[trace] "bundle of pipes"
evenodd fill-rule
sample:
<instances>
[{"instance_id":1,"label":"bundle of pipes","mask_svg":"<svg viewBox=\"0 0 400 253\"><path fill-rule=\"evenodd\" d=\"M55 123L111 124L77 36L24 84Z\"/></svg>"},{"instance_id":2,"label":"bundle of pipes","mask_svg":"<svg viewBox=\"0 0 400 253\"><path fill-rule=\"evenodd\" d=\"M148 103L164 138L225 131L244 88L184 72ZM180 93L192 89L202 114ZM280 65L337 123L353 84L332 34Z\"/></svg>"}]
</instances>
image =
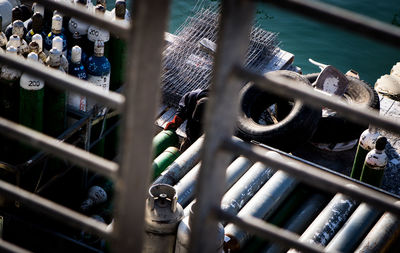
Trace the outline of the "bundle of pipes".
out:
<instances>
[{"instance_id":1,"label":"bundle of pipes","mask_svg":"<svg viewBox=\"0 0 400 253\"><path fill-rule=\"evenodd\" d=\"M164 72L162 76L164 102L169 105L173 106L177 106L181 97L188 92L197 89L205 89L209 87L212 72L214 47L218 35L219 7L199 10L193 17L189 17L180 28L176 31L177 39L172 42L164 53ZM278 44L277 34L254 27L251 31L250 40L245 62L245 66L257 72L262 73L269 62L278 52Z\"/></svg>"}]
</instances>

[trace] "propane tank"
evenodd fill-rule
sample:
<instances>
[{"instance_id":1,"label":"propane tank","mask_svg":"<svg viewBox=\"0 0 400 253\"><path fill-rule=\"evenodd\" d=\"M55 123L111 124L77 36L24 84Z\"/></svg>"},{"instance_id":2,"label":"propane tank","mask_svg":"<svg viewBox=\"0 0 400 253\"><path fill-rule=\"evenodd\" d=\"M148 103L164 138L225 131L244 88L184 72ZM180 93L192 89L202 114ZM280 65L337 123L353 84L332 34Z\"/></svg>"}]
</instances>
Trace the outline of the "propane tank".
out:
<instances>
[{"instance_id":1,"label":"propane tank","mask_svg":"<svg viewBox=\"0 0 400 253\"><path fill-rule=\"evenodd\" d=\"M198 139L169 166L161 175L161 176L157 178L153 184L157 184L161 183L165 184L174 185L200 161L200 150L204 140L203 136ZM154 143L154 138L153 141L153 151L155 146Z\"/></svg>"},{"instance_id":2,"label":"propane tank","mask_svg":"<svg viewBox=\"0 0 400 253\"><path fill-rule=\"evenodd\" d=\"M67 51L67 58L70 63L71 61L72 46L79 46L81 49L81 63L85 66L86 66L87 56L86 52L85 52L87 47L88 49L86 38L82 36L77 32L75 32L72 36L71 41L72 42L67 44L71 45L71 49ZM86 67L85 68L86 70Z\"/></svg>"},{"instance_id":3,"label":"propane tank","mask_svg":"<svg viewBox=\"0 0 400 253\"><path fill-rule=\"evenodd\" d=\"M157 178L175 159L179 157L180 153L179 149L175 147L168 147L165 151L155 158L152 165L153 173L153 179Z\"/></svg>"},{"instance_id":4,"label":"propane tank","mask_svg":"<svg viewBox=\"0 0 400 253\"><path fill-rule=\"evenodd\" d=\"M5 34L8 39L13 33L12 28L13 30L13 23L18 20L21 21L23 20L24 16L24 15L21 8L18 7L20 6L17 6L12 9L12 21L7 27L5 31ZM26 30L24 27L24 34L26 34Z\"/></svg>"},{"instance_id":5,"label":"propane tank","mask_svg":"<svg viewBox=\"0 0 400 253\"><path fill-rule=\"evenodd\" d=\"M43 108L44 86L44 82L42 79L38 78L26 73L23 73L20 79L20 94L19 119L19 123L37 131L42 132L43 126ZM38 62L38 55L35 53L30 53L27 58L29 60L34 62Z\"/></svg>"},{"instance_id":6,"label":"propane tank","mask_svg":"<svg viewBox=\"0 0 400 253\"><path fill-rule=\"evenodd\" d=\"M91 87L102 90L108 93L110 82L110 64L108 60L104 55L104 45L103 41L96 41L95 46L94 55L88 58L87 67L88 81L92 84ZM94 142L97 138L101 138L105 124L102 120L101 123L93 126L92 130L92 134L90 142ZM105 141L103 137L90 151L100 156L104 156ZM88 97L87 102L87 109L90 110L95 107L96 101ZM97 116L104 116L106 109L100 111Z\"/></svg>"},{"instance_id":7,"label":"propane tank","mask_svg":"<svg viewBox=\"0 0 400 253\"><path fill-rule=\"evenodd\" d=\"M60 51L64 50L63 49L63 39L59 36L57 36L53 38L52 43L52 48L56 48ZM63 68L64 72L68 73L68 66L69 64L65 54L61 54L61 67Z\"/></svg>"},{"instance_id":8,"label":"propane tank","mask_svg":"<svg viewBox=\"0 0 400 253\"><path fill-rule=\"evenodd\" d=\"M45 85L44 110L44 132L52 137L56 137L64 131L66 127L66 92L52 87L48 85ZM62 71L59 74L65 74L64 70L60 67L61 61L61 52L56 48L52 48L46 62L49 67Z\"/></svg>"},{"instance_id":9,"label":"propane tank","mask_svg":"<svg viewBox=\"0 0 400 253\"><path fill-rule=\"evenodd\" d=\"M19 81L21 74L19 70L11 68L6 65L1 66L0 83L0 116L18 123L18 112L19 90ZM10 164L14 164L17 160L18 156L15 151L16 151L17 146L15 141L9 139L4 136L0 136L0 160L6 162ZM17 59L23 60L17 54L17 48L11 46L7 48L7 55L13 55Z\"/></svg>"},{"instance_id":10,"label":"propane tank","mask_svg":"<svg viewBox=\"0 0 400 253\"><path fill-rule=\"evenodd\" d=\"M86 37L88 30L89 26L90 25L74 17L71 17L68 24L68 29L71 34L78 33L80 36L85 37ZM77 6L76 7L78 8L87 9L89 8L87 2L87 0L79 0L77 1L76 2Z\"/></svg>"},{"instance_id":11,"label":"propane tank","mask_svg":"<svg viewBox=\"0 0 400 253\"><path fill-rule=\"evenodd\" d=\"M175 249L175 253L186 253L190 252L189 243L190 235L191 231L191 227L193 223L194 211L193 213L194 208L195 210L196 200L192 206L191 204L190 212L189 216L185 217L179 225L177 235ZM215 245L215 250L211 252L223 252L224 232L224 228L221 223L218 223L217 231L218 230L217 236L213 242L208 242L206 243L211 243Z\"/></svg>"},{"instance_id":12,"label":"propane tank","mask_svg":"<svg viewBox=\"0 0 400 253\"><path fill-rule=\"evenodd\" d=\"M89 51L93 51L95 44L96 41L103 41L104 45L105 45L104 50L104 54L108 56L108 47L106 44L110 39L110 35L109 31L101 28L94 25L90 25L87 32L87 36L90 44ZM106 9L101 4L97 4L95 8L95 13L98 14L102 14L104 15Z\"/></svg>"},{"instance_id":13,"label":"propane tank","mask_svg":"<svg viewBox=\"0 0 400 253\"><path fill-rule=\"evenodd\" d=\"M174 252L174 249L178 225L181 221L183 217L183 209L177 202L177 197L175 189L172 186L163 184L158 184L150 187L149 192L149 196L146 202L146 216L145 214L146 231L144 239L144 243L142 252L150 253L153 252L161 253L166 252L170 253Z\"/></svg>"},{"instance_id":14,"label":"propane tank","mask_svg":"<svg viewBox=\"0 0 400 253\"><path fill-rule=\"evenodd\" d=\"M111 76L111 85L110 89L114 91L120 87L123 84L124 80L125 67L126 45L124 41L117 37L112 35L110 41L110 52L109 56L111 65L113 72ZM112 10L111 15L113 15L113 19L119 21L124 21L129 22L129 18L126 18L126 0L116 0L115 4L115 8Z\"/></svg>"},{"instance_id":15,"label":"propane tank","mask_svg":"<svg viewBox=\"0 0 400 253\"><path fill-rule=\"evenodd\" d=\"M95 86L105 91L109 91L110 81L110 64L108 60L104 55L104 41L96 41L95 45L94 54L93 56L89 57L87 64L87 68L88 80L91 83ZM88 99L88 110L92 109L96 102L92 99Z\"/></svg>"},{"instance_id":16,"label":"propane tank","mask_svg":"<svg viewBox=\"0 0 400 253\"><path fill-rule=\"evenodd\" d=\"M387 143L386 137L380 136L376 142L375 149L372 150L367 154L360 179L361 181L380 188L384 173L388 160L387 156L384 150Z\"/></svg>"},{"instance_id":17,"label":"propane tank","mask_svg":"<svg viewBox=\"0 0 400 253\"><path fill-rule=\"evenodd\" d=\"M43 36L43 16L38 12L36 12L32 17L32 30L31 28L27 34L26 33L25 39L28 44L32 41L32 37L33 35L38 34L41 36Z\"/></svg>"},{"instance_id":18,"label":"propane tank","mask_svg":"<svg viewBox=\"0 0 400 253\"><path fill-rule=\"evenodd\" d=\"M178 147L179 143L179 138L175 131L169 130L163 130L153 138L153 143L152 141L153 149L153 154L154 158L158 156L167 148L171 146Z\"/></svg>"},{"instance_id":19,"label":"propane tank","mask_svg":"<svg viewBox=\"0 0 400 253\"><path fill-rule=\"evenodd\" d=\"M370 125L370 127L361 134L358 145L356 155L354 160L352 169L350 177L351 177L358 180L360 179L363 166L367 153L373 149L376 141L379 136L379 133L376 128Z\"/></svg>"},{"instance_id":20,"label":"propane tank","mask_svg":"<svg viewBox=\"0 0 400 253\"><path fill-rule=\"evenodd\" d=\"M21 76L21 71L11 68L6 65L1 67L0 82L1 85L0 90L0 116L4 117L10 120L17 122L18 118L18 112L19 90L19 80ZM10 45L7 49L7 54L12 55L17 55L17 48Z\"/></svg>"},{"instance_id":21,"label":"propane tank","mask_svg":"<svg viewBox=\"0 0 400 253\"><path fill-rule=\"evenodd\" d=\"M24 24L21 20L17 20L13 22L12 32L12 36L18 36L20 43L18 48L18 52L19 54L24 56L25 58L29 52L29 50L27 42L23 39L25 35L25 29Z\"/></svg>"},{"instance_id":22,"label":"propane tank","mask_svg":"<svg viewBox=\"0 0 400 253\"><path fill-rule=\"evenodd\" d=\"M7 42L8 40L5 34L2 29L2 23L3 19L1 15L0 16L0 48L4 49L2 50L6 49Z\"/></svg>"},{"instance_id":23,"label":"propane tank","mask_svg":"<svg viewBox=\"0 0 400 253\"><path fill-rule=\"evenodd\" d=\"M78 46L74 46L71 51L71 62L69 66L69 74L83 80L87 80L87 74L85 69L82 63L81 64L82 49ZM76 93L72 92L71 91L68 95L68 105L72 107L73 109L85 112L87 111L87 104L86 97Z\"/></svg>"},{"instance_id":24,"label":"propane tank","mask_svg":"<svg viewBox=\"0 0 400 253\"><path fill-rule=\"evenodd\" d=\"M26 73L23 73L20 79L19 118L19 123L30 128L35 130L39 132L43 132L43 113L44 91L44 81L41 79ZM21 160L24 161L28 159L38 151L30 146L28 146L21 144L21 151L20 149ZM38 55L35 53L30 53L27 58L29 61L38 62Z\"/></svg>"},{"instance_id":25,"label":"propane tank","mask_svg":"<svg viewBox=\"0 0 400 253\"><path fill-rule=\"evenodd\" d=\"M57 36L61 37L63 40L62 53L65 57L67 54L67 44L66 37L62 32L62 24L63 20L62 16L56 14L56 15L53 16L52 21L51 31L47 36L45 40L44 51L47 55L52 48L53 46L53 38Z\"/></svg>"},{"instance_id":26,"label":"propane tank","mask_svg":"<svg viewBox=\"0 0 400 253\"><path fill-rule=\"evenodd\" d=\"M91 210L93 207L97 206L106 202L111 198L113 191L113 182L109 180L105 179L102 179L102 180L89 188L88 192L87 197L81 204L80 208L83 212L87 212Z\"/></svg>"},{"instance_id":27,"label":"propane tank","mask_svg":"<svg viewBox=\"0 0 400 253\"><path fill-rule=\"evenodd\" d=\"M37 34L36 34L32 36L32 41L30 42L34 42L37 43L38 47L38 51L35 53L37 53L39 58L42 63L46 64L47 55L43 52L43 37L41 35Z\"/></svg>"}]
</instances>

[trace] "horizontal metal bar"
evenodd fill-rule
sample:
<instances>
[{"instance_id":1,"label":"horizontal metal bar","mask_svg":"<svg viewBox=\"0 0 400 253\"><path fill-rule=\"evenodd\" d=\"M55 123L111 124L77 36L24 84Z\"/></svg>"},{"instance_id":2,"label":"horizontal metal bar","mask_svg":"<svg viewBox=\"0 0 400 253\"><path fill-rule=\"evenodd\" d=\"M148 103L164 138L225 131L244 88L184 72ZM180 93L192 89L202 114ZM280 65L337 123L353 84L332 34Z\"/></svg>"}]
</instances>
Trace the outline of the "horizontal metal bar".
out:
<instances>
[{"instance_id":1,"label":"horizontal metal bar","mask_svg":"<svg viewBox=\"0 0 400 253\"><path fill-rule=\"evenodd\" d=\"M252 160L262 162L275 169L284 171L301 181L320 189L334 193L340 192L349 196L372 205L380 210L387 211L400 216L400 206L394 203L399 200L391 196L375 190L373 188L367 187L362 183L358 183L340 176L303 163L292 159L289 161L275 160L265 155L265 149L263 148L239 141L235 139L224 140L222 147L238 155L242 155Z\"/></svg>"},{"instance_id":2,"label":"horizontal metal bar","mask_svg":"<svg viewBox=\"0 0 400 253\"><path fill-rule=\"evenodd\" d=\"M75 5L71 4L70 1L43 0L42 0L40 0L39 3L47 8L49 5L53 9L57 9L63 14L67 16L73 16L85 22L90 24L94 24L107 30L111 33L123 39L128 39L129 29L130 26L128 22L120 21L116 20L108 19L102 15L96 14L92 12L85 8L76 8ZM29 1L34 2L34 0Z\"/></svg>"},{"instance_id":3,"label":"horizontal metal bar","mask_svg":"<svg viewBox=\"0 0 400 253\"><path fill-rule=\"evenodd\" d=\"M244 80L251 80L261 88L287 98L296 98L302 100L304 103L319 109L323 106L325 106L335 111L342 116L351 121L357 123L362 123L366 125L372 124L373 125L393 132L400 133L400 126L399 122L386 116L379 115L379 113L368 108L368 107L355 104L349 104L345 102L338 96L330 95L314 90L311 86L299 85L296 81L290 80L286 78L268 75L268 77L255 73L241 67L236 67L233 72Z\"/></svg>"},{"instance_id":4,"label":"horizontal metal bar","mask_svg":"<svg viewBox=\"0 0 400 253\"><path fill-rule=\"evenodd\" d=\"M269 241L277 242L284 246L288 247L296 248L302 252L306 252L315 253L324 252L324 248L316 244L307 244L299 241L299 237L297 234L270 224L260 219L255 218L251 216L241 217L222 210L220 208L216 208L212 211L214 211L219 219L232 223L260 237Z\"/></svg>"},{"instance_id":5,"label":"horizontal metal bar","mask_svg":"<svg viewBox=\"0 0 400 253\"><path fill-rule=\"evenodd\" d=\"M33 130L13 122L0 117L0 132L3 134L30 145L36 148L41 149L60 158L66 159L72 163L80 166L84 168L88 168L95 172L99 173L105 176L115 179L117 175L118 168L118 164L100 157L78 148L70 144L61 142L56 139Z\"/></svg>"},{"instance_id":6,"label":"horizontal metal bar","mask_svg":"<svg viewBox=\"0 0 400 253\"><path fill-rule=\"evenodd\" d=\"M76 92L76 93L90 97L96 100L99 104L103 104L111 107L117 110L121 110L125 100L124 96L115 92L106 92L100 89L95 89L91 83L63 73L58 70L47 67L37 62L27 61L21 57L4 53L0 51L0 62L5 65L9 65L11 67L17 68L32 75L45 80L45 84L64 90L68 90Z\"/></svg>"},{"instance_id":7,"label":"horizontal metal bar","mask_svg":"<svg viewBox=\"0 0 400 253\"><path fill-rule=\"evenodd\" d=\"M0 238L0 251L6 253L28 253L32 252L25 249L21 248L18 246L10 243Z\"/></svg>"},{"instance_id":8,"label":"horizontal metal bar","mask_svg":"<svg viewBox=\"0 0 400 253\"><path fill-rule=\"evenodd\" d=\"M382 22L359 14L354 12L337 7L336 6L318 1L306 0L290 0L278 1L264 0L264 2L301 14L313 19L337 26L343 29L363 35L367 37L393 46L400 47L400 28Z\"/></svg>"},{"instance_id":9,"label":"horizontal metal bar","mask_svg":"<svg viewBox=\"0 0 400 253\"><path fill-rule=\"evenodd\" d=\"M13 185L0 180L0 191L3 195L20 202L25 205L28 206L39 213L43 214L65 223L73 227L97 234L102 237L111 238L111 231L107 227L107 225L89 217L81 214L63 206L53 202L27 191Z\"/></svg>"},{"instance_id":10,"label":"horizontal metal bar","mask_svg":"<svg viewBox=\"0 0 400 253\"><path fill-rule=\"evenodd\" d=\"M254 141L251 141L251 143L261 147L267 150L276 152L283 156L287 157L286 158L295 160L314 167L328 172L339 176L347 179L357 184L363 184L364 186L392 197L395 198L400 199L398 198L400 197L395 194L382 189L383 188L377 188L368 184L366 184L356 179L354 179L339 172L330 169L320 165L301 158L285 152L275 148L269 146L265 144Z\"/></svg>"}]
</instances>

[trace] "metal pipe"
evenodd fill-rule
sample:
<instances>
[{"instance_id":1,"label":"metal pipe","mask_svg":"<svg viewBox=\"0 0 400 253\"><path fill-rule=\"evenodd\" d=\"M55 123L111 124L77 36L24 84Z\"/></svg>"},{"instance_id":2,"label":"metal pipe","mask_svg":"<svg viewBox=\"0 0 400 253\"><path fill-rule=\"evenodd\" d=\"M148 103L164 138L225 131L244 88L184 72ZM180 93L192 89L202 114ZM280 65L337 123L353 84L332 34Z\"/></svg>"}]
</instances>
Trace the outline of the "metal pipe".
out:
<instances>
[{"instance_id":1,"label":"metal pipe","mask_svg":"<svg viewBox=\"0 0 400 253\"><path fill-rule=\"evenodd\" d=\"M350 216L352 212L353 212L357 205L356 201L355 201L344 195L339 192L329 203L300 237L299 240L305 242L312 244L319 244L323 246L326 246L339 230Z\"/></svg>"},{"instance_id":2,"label":"metal pipe","mask_svg":"<svg viewBox=\"0 0 400 253\"><path fill-rule=\"evenodd\" d=\"M335 111L345 118L355 123L371 124L378 127L397 133L400 133L400 124L394 119L387 116L379 115L379 112L365 107L365 106L347 103L335 96L321 93L316 91L310 86L301 85L299 86L297 82L284 78L271 75L264 76L241 67L235 67L232 72L243 80L252 81L261 88L280 96L288 98L294 98L299 99L306 104L318 109L322 106L325 106Z\"/></svg>"},{"instance_id":3,"label":"metal pipe","mask_svg":"<svg viewBox=\"0 0 400 253\"><path fill-rule=\"evenodd\" d=\"M303 232L307 227L314 219L322 209L324 204L327 202L327 198L321 194L316 193L310 198L301 206L285 224L282 228L294 233L299 234ZM262 252L269 253L281 253L285 252L290 249L287 247L283 247L277 244L273 244L267 246Z\"/></svg>"},{"instance_id":4,"label":"metal pipe","mask_svg":"<svg viewBox=\"0 0 400 253\"><path fill-rule=\"evenodd\" d=\"M293 0L277 1L263 0L274 5L306 16L313 19L337 26L343 29L358 33L372 39L398 47L400 47L400 29L388 24L382 22L339 7L318 1L304 0Z\"/></svg>"},{"instance_id":5,"label":"metal pipe","mask_svg":"<svg viewBox=\"0 0 400 253\"><path fill-rule=\"evenodd\" d=\"M367 253L384 252L388 252L388 250L393 243L397 241L400 234L400 219L396 216L390 213L386 212L378 221L366 236L359 246L354 252L359 253ZM400 201L395 204L400 205Z\"/></svg>"},{"instance_id":6,"label":"metal pipe","mask_svg":"<svg viewBox=\"0 0 400 253\"><path fill-rule=\"evenodd\" d=\"M289 176L286 172L278 171L265 184L249 201L238 213L238 217L250 216L262 219L268 219L272 214L293 190L297 186L298 182L294 178ZM250 237L249 233L234 224L228 224L225 228L225 235L230 239L225 239L224 248L232 250L237 250L243 247Z\"/></svg>"},{"instance_id":7,"label":"metal pipe","mask_svg":"<svg viewBox=\"0 0 400 253\"><path fill-rule=\"evenodd\" d=\"M250 216L244 217L240 217L224 211L220 209L214 209L214 213L216 214L218 218L227 222L232 223L245 230L249 232L267 240L272 240L277 242L282 245L292 247L302 251L303 252L318 253L323 252L323 248L318 245L306 244L298 241L299 238L297 234L288 231L277 227L259 219Z\"/></svg>"},{"instance_id":8,"label":"metal pipe","mask_svg":"<svg viewBox=\"0 0 400 253\"><path fill-rule=\"evenodd\" d=\"M329 251L333 250L341 252L353 252L359 243L362 239L367 233L369 229L373 226L381 213L367 204L361 203L354 212L345 224L326 247L326 250Z\"/></svg>"},{"instance_id":9,"label":"metal pipe","mask_svg":"<svg viewBox=\"0 0 400 253\"><path fill-rule=\"evenodd\" d=\"M178 202L185 208L194 197L194 191L196 184L197 179L198 171L200 167L200 163L199 163L177 183L174 187L176 189L178 197ZM251 163L247 158L243 157L238 157L235 161L230 164L226 170L226 185L225 189L229 189L239 178L243 176L250 167Z\"/></svg>"},{"instance_id":10,"label":"metal pipe","mask_svg":"<svg viewBox=\"0 0 400 253\"><path fill-rule=\"evenodd\" d=\"M89 153L68 143L61 142L58 140L33 130L0 117L0 133L7 133L7 136L21 141L32 146L43 150L60 158L62 158L82 167L87 167L96 172L114 179L118 170L118 164L113 162Z\"/></svg>"},{"instance_id":11,"label":"metal pipe","mask_svg":"<svg viewBox=\"0 0 400 253\"><path fill-rule=\"evenodd\" d=\"M19 247L20 246L15 245L3 240L0 237L0 250L1 252L10 253L29 253L32 251L29 251Z\"/></svg>"},{"instance_id":12,"label":"metal pipe","mask_svg":"<svg viewBox=\"0 0 400 253\"><path fill-rule=\"evenodd\" d=\"M235 139L229 138L224 143L224 148L235 154L244 156L252 160L262 162L268 166L279 169L288 173L299 180L320 189L334 193L341 192L353 198L367 203L375 207L379 210L391 212L400 216L400 206L393 204L399 199L377 188L369 186L363 183L352 180L347 177L332 173L327 170L322 170L309 165L304 164L298 161L293 160L289 163L281 161L276 159L272 159L265 155L265 149L245 143L236 141ZM358 187L348 187L348 185L355 185Z\"/></svg>"},{"instance_id":13,"label":"metal pipe","mask_svg":"<svg viewBox=\"0 0 400 253\"><path fill-rule=\"evenodd\" d=\"M197 140L184 152L165 170L161 174L161 176L156 179L153 184L159 184L163 183L164 184L174 185L200 161L200 150L203 144L204 136Z\"/></svg>"},{"instance_id":14,"label":"metal pipe","mask_svg":"<svg viewBox=\"0 0 400 253\"><path fill-rule=\"evenodd\" d=\"M106 224L97 221L72 210L41 197L22 189L0 180L0 191L6 196L22 203L36 211L48 216L64 222L71 226L75 227L75 228L87 230L88 232L92 232L106 238L110 238L110 232L106 230Z\"/></svg>"},{"instance_id":15,"label":"metal pipe","mask_svg":"<svg viewBox=\"0 0 400 253\"><path fill-rule=\"evenodd\" d=\"M122 118L120 147L121 153L119 177L116 183L117 190L115 199L116 207L114 229L115 227L115 239L112 244L112 251L118 253L127 252L138 253L142 251L144 225L146 193L150 179L150 170L152 159L152 142L154 131L154 119L160 99L160 79L162 55L164 44L163 38L168 18L170 0L134 0L131 11L135 25L130 28L127 55L132 57L127 58L126 73L125 79L127 84L123 91L127 99L124 108ZM126 240L127 234L135 240Z\"/></svg>"},{"instance_id":16,"label":"metal pipe","mask_svg":"<svg viewBox=\"0 0 400 253\"><path fill-rule=\"evenodd\" d=\"M71 4L67 1L43 0L39 2L44 6L59 10L62 14L75 17L89 24L94 24L107 30L121 38L128 39L129 35L129 30L130 26L128 22L125 22L117 20L112 20L112 22L108 19L103 16L105 15L100 15L90 11L88 9L75 7L75 5Z\"/></svg>"},{"instance_id":17,"label":"metal pipe","mask_svg":"<svg viewBox=\"0 0 400 253\"><path fill-rule=\"evenodd\" d=\"M39 78L46 80L46 84L50 85L62 90L68 90L92 98L98 102L99 104L103 104L111 107L117 110L121 110L123 106L125 100L124 96L115 92L108 91L108 92L98 89L93 89L87 81L82 80L70 75L60 75L60 72L56 69L49 68L40 63L36 62L30 62L24 61L12 55L8 55L0 51L0 62L19 69L22 69L26 72Z\"/></svg>"},{"instance_id":18,"label":"metal pipe","mask_svg":"<svg viewBox=\"0 0 400 253\"><path fill-rule=\"evenodd\" d=\"M221 201L221 209L225 211L233 214L237 214L241 208L245 205L270 178L274 175L275 171L267 167L263 163L257 162L225 193Z\"/></svg>"}]
</instances>

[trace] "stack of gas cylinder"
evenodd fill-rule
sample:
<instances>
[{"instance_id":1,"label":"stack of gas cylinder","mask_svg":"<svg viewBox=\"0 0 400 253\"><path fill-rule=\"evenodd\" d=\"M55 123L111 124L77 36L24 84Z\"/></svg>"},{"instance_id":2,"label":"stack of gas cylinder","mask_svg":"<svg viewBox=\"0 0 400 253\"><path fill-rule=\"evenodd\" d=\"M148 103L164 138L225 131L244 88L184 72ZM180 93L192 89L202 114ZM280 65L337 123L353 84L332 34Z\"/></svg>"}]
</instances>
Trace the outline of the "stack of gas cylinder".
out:
<instances>
[{"instance_id":1,"label":"stack of gas cylinder","mask_svg":"<svg viewBox=\"0 0 400 253\"><path fill-rule=\"evenodd\" d=\"M109 31L95 25L86 23L74 17L65 16L62 12L45 7L38 2L33 4L31 9L23 5L18 5L12 9L12 22L7 26L0 23L0 50L10 55L14 55L18 60L37 62L58 71L60 75L70 75L88 82L89 86L106 92L110 90L115 91L119 89L123 82L123 71L125 48L124 42L120 39L110 35ZM84 113L95 110L94 117L104 116L108 111L96 105L96 101L76 93L59 90L50 85L46 85L46 81L24 72L2 64L0 83L0 116L21 124L54 137L60 136L74 121L67 118L67 106L70 110ZM76 0L72 3L78 8L86 9L91 12L106 16L113 20L129 21L129 14L126 8L126 0L116 0L115 7L112 11L106 11L105 1L100 1L94 6L90 0ZM9 145L4 145L1 161L13 164L22 162L32 155L32 150L25 148L24 155L15 157L15 145L9 143ZM94 147L94 152L99 155L104 156L104 139L101 147ZM92 136L100 133L103 126L92 128ZM116 136L112 136L111 141L116 142ZM109 121L114 121L118 121L115 117ZM108 147L117 147L114 143ZM111 151L114 156L116 151Z\"/></svg>"},{"instance_id":2,"label":"stack of gas cylinder","mask_svg":"<svg viewBox=\"0 0 400 253\"><path fill-rule=\"evenodd\" d=\"M259 162L254 163L244 157L233 157L232 161L226 169L225 192L221 202L221 209L241 217L251 216L262 219L299 235L299 241L326 246L328 251L347 252L384 252L392 247L400 231L400 219L389 213L384 213L365 203L361 203L341 193L334 195L306 186L284 172L272 169ZM196 180L201 163L199 154L204 138L200 138L174 161L154 182L149 191L146 213L146 231L144 252L190 252L189 243L191 228L196 209L194 192L196 185ZM360 139L360 149L367 149L365 153L359 151L356 159L352 177L379 188L387 159L385 154L386 137L380 137L373 127L364 132ZM222 221L217 228L217 236L212 243L215 247L215 252L283 252L295 250L254 237L248 232L233 224L226 223ZM265 152L272 159L288 163L296 162L287 154L270 151ZM368 148L363 144L367 139L372 147Z\"/></svg>"}]
</instances>

